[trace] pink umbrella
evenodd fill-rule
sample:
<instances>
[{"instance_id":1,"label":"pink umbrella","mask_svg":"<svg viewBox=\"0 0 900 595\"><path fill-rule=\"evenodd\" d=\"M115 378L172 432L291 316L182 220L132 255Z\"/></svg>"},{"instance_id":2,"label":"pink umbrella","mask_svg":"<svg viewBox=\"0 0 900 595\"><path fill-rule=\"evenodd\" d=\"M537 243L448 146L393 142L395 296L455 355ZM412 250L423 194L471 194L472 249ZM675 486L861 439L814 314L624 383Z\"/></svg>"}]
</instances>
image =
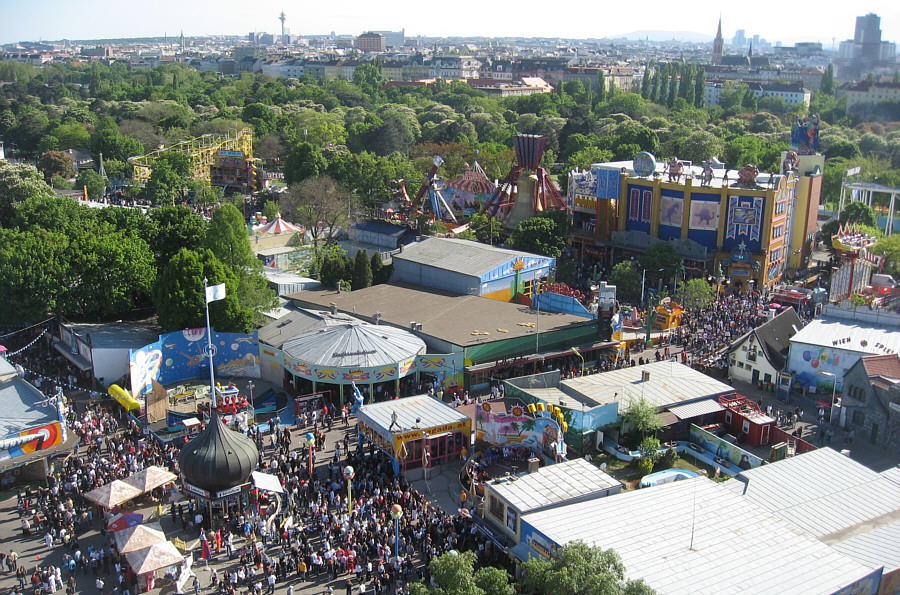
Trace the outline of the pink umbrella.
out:
<instances>
[{"instance_id":1,"label":"pink umbrella","mask_svg":"<svg viewBox=\"0 0 900 595\"><path fill-rule=\"evenodd\" d=\"M9 351L8 350L5 346L1 345L0 346L0 353L5 352Z\"/></svg>"}]
</instances>

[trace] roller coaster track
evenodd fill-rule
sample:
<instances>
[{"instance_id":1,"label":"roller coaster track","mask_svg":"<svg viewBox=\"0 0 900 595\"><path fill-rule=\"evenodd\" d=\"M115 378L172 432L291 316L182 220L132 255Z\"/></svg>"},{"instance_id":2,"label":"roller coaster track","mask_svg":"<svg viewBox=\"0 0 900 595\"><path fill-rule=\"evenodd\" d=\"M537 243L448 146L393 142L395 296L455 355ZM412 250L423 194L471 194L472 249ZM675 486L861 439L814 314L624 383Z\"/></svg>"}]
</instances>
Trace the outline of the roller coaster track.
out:
<instances>
[{"instance_id":1,"label":"roller coaster track","mask_svg":"<svg viewBox=\"0 0 900 595\"><path fill-rule=\"evenodd\" d=\"M142 156L131 157L127 160L133 165L135 179L145 182L149 179L153 161L160 156L173 153L184 154L190 159L192 174L195 179L211 181L211 168L215 163L220 151L239 151L245 159L252 156L253 143L252 130L248 128L233 130L223 134L208 134L182 141L167 147L161 148Z\"/></svg>"}]
</instances>

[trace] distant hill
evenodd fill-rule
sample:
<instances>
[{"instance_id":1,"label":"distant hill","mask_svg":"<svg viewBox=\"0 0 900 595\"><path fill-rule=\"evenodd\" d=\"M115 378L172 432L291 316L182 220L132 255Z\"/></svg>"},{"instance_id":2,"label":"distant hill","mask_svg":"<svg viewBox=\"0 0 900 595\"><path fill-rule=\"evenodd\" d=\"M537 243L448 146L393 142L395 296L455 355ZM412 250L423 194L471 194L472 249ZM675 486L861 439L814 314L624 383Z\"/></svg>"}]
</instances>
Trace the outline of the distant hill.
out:
<instances>
[{"instance_id":1,"label":"distant hill","mask_svg":"<svg viewBox=\"0 0 900 595\"><path fill-rule=\"evenodd\" d=\"M630 40L641 40L648 39L652 41L658 42L675 40L692 43L706 43L714 41L714 36L695 32L685 31L642 30L620 35L610 36L613 38L626 38Z\"/></svg>"}]
</instances>

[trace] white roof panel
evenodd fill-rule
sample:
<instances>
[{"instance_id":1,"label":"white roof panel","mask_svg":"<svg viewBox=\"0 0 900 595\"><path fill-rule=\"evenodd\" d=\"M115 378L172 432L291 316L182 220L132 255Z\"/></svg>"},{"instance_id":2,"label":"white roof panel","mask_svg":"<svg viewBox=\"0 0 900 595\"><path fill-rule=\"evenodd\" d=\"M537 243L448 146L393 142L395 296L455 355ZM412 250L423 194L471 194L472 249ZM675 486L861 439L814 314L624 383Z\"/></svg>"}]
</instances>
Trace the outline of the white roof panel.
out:
<instances>
[{"instance_id":1,"label":"white roof panel","mask_svg":"<svg viewBox=\"0 0 900 595\"><path fill-rule=\"evenodd\" d=\"M471 419L465 414L453 407L435 398L425 395L420 395L363 405L359 408L359 417L386 431L391 426L392 412L398 413L398 422L399 428L393 433L402 433L418 427L424 429L452 424ZM417 424L416 419L422 420Z\"/></svg>"},{"instance_id":2,"label":"white roof panel","mask_svg":"<svg viewBox=\"0 0 900 595\"><path fill-rule=\"evenodd\" d=\"M560 545L577 540L606 549L612 548L620 555L629 579L643 579L661 595L720 595L724 593L738 593L749 595L832 593L870 573L870 569L843 555L762 508L704 477L691 479L523 515L521 519Z\"/></svg>"},{"instance_id":3,"label":"white roof panel","mask_svg":"<svg viewBox=\"0 0 900 595\"><path fill-rule=\"evenodd\" d=\"M900 353L900 329L883 326L853 320L821 317L812 321L791 338L789 342L827 347L835 347L844 350L868 354ZM845 339L850 339L843 343L834 344Z\"/></svg>"},{"instance_id":4,"label":"white roof panel","mask_svg":"<svg viewBox=\"0 0 900 595\"><path fill-rule=\"evenodd\" d=\"M725 410L715 399L707 399L705 400L678 406L671 407L667 410L682 420L688 419Z\"/></svg>"},{"instance_id":5,"label":"white roof panel","mask_svg":"<svg viewBox=\"0 0 900 595\"><path fill-rule=\"evenodd\" d=\"M489 488L522 514L551 506L563 504L567 502L586 498L591 496L600 497L606 495L608 491L621 486L620 482L584 459L577 459L546 466L530 474L519 476L513 481L506 480L502 483L490 483Z\"/></svg>"}]
</instances>

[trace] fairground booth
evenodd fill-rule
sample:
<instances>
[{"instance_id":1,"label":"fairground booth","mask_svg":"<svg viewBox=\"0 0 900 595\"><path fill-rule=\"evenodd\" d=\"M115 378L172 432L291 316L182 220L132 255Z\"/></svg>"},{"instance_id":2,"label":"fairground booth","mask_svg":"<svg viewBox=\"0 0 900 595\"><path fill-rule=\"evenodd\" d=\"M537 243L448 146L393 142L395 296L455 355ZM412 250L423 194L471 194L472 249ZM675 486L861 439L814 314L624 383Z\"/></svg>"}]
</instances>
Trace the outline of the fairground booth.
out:
<instances>
[{"instance_id":1,"label":"fairground booth","mask_svg":"<svg viewBox=\"0 0 900 595\"><path fill-rule=\"evenodd\" d=\"M405 398L363 405L357 413L360 446L365 439L387 454L391 461L395 474L404 473L408 479L415 475L409 472L431 467L460 458L463 449L469 450L471 442L472 419L455 408L427 395L420 395Z\"/></svg>"}]
</instances>

